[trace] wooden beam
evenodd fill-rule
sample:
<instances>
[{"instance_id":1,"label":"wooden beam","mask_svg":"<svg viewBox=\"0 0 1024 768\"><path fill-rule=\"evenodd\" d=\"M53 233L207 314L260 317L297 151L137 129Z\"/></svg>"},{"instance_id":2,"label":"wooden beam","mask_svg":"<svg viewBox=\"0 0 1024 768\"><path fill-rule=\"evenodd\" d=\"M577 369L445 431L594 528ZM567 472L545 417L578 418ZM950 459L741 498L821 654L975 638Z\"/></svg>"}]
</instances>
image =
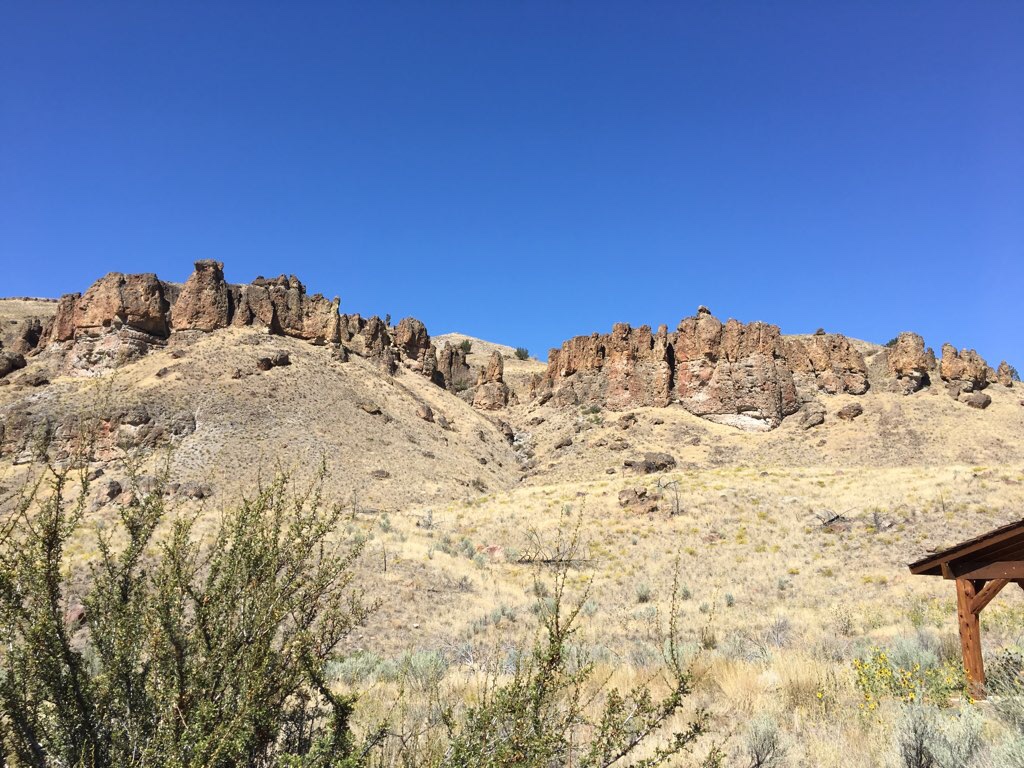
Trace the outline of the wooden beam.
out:
<instances>
[{"instance_id":1,"label":"wooden beam","mask_svg":"<svg viewBox=\"0 0 1024 768\"><path fill-rule=\"evenodd\" d=\"M980 589L971 603L971 610L975 613L980 613L987 605L1010 581L1005 579L996 579L989 582Z\"/></svg>"},{"instance_id":2,"label":"wooden beam","mask_svg":"<svg viewBox=\"0 0 1024 768\"><path fill-rule=\"evenodd\" d=\"M952 569L955 578L978 579L1007 579L1007 580L1024 578L1024 561L1017 560L1015 561L1003 561L987 563L977 561L965 563L953 564Z\"/></svg>"},{"instance_id":3,"label":"wooden beam","mask_svg":"<svg viewBox=\"0 0 1024 768\"><path fill-rule=\"evenodd\" d=\"M984 665L981 650L980 627L979 614L971 608L977 595L977 588L974 582L965 578L956 578L958 619L964 667L968 681L968 688L971 695L976 699L984 698L984 686L985 680Z\"/></svg>"}]
</instances>

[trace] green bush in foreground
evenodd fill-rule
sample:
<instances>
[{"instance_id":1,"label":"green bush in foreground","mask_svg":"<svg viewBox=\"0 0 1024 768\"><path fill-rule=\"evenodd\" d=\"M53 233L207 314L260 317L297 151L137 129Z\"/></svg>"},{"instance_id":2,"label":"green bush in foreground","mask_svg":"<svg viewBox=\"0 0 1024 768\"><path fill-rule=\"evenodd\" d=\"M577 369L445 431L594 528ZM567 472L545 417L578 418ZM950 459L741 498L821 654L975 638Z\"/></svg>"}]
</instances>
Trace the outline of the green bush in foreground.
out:
<instances>
[{"instance_id":1,"label":"green bush in foreground","mask_svg":"<svg viewBox=\"0 0 1024 768\"><path fill-rule=\"evenodd\" d=\"M341 552L331 542L342 512L321 502L322 473L309 489L297 494L284 474L224 513L211 545L200 545L193 518L167 515L160 486L148 494L135 489L132 502L121 506L117 529L98 533L98 554L85 574L65 551L71 538L82 536L89 486L85 473L49 466L16 496L7 500L0 526L0 762L12 766L334 766L357 765L380 733L357 745L348 727L355 698L332 693L324 672L340 640L371 610L351 585L353 562L361 550L358 543ZM166 534L154 539L156 529L166 522ZM68 611L77 598L84 609ZM71 584L85 584L78 596Z\"/></svg>"}]
</instances>

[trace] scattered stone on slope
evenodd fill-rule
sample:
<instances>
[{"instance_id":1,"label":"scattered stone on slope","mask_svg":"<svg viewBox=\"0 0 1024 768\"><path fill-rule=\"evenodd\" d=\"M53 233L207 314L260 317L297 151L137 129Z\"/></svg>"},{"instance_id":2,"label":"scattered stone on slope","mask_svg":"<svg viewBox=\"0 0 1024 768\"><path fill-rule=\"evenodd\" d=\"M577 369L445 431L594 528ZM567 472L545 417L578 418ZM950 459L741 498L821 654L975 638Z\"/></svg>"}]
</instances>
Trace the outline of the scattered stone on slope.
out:
<instances>
[{"instance_id":1,"label":"scattered stone on slope","mask_svg":"<svg viewBox=\"0 0 1024 768\"><path fill-rule=\"evenodd\" d=\"M841 408L840 408L836 415L840 419L846 421L852 421L861 415L862 415L864 410L862 405L858 403L851 403Z\"/></svg>"},{"instance_id":2,"label":"scattered stone on slope","mask_svg":"<svg viewBox=\"0 0 1024 768\"><path fill-rule=\"evenodd\" d=\"M417 416L421 419L427 422L434 422L434 413L430 406L422 402L417 409Z\"/></svg>"},{"instance_id":3,"label":"scattered stone on slope","mask_svg":"<svg viewBox=\"0 0 1024 768\"><path fill-rule=\"evenodd\" d=\"M0 379L2 379L11 373L26 366L26 361L23 355L19 353L0 350Z\"/></svg>"},{"instance_id":4,"label":"scattered stone on slope","mask_svg":"<svg viewBox=\"0 0 1024 768\"><path fill-rule=\"evenodd\" d=\"M668 470L676 467L676 460L672 455L662 452L645 452L642 459L628 459L623 462L624 467L631 469L641 474L649 474Z\"/></svg>"},{"instance_id":5,"label":"scattered stone on slope","mask_svg":"<svg viewBox=\"0 0 1024 768\"><path fill-rule=\"evenodd\" d=\"M812 400L804 404L800 421L800 426L804 429L809 429L825 422L826 410L823 404L816 400Z\"/></svg>"},{"instance_id":6,"label":"scattered stone on slope","mask_svg":"<svg viewBox=\"0 0 1024 768\"><path fill-rule=\"evenodd\" d=\"M971 407L982 410L986 409L991 403L991 398L987 393L976 391L962 392L958 397L959 401L966 404Z\"/></svg>"}]
</instances>

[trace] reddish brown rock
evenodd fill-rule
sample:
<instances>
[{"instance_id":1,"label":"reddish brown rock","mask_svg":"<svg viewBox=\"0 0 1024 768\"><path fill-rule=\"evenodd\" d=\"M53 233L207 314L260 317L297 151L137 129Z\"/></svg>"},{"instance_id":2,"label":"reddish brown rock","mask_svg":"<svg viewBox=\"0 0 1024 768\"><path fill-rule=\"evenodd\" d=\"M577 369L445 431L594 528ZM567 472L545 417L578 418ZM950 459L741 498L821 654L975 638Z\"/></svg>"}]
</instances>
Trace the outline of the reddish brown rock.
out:
<instances>
[{"instance_id":1,"label":"reddish brown rock","mask_svg":"<svg viewBox=\"0 0 1024 768\"><path fill-rule=\"evenodd\" d=\"M984 389L990 381L995 379L995 374L980 355L971 349L965 349L958 352L952 344L946 343L942 349L942 357L939 368L941 377L947 384L947 389L954 398L959 397L963 393Z\"/></svg>"},{"instance_id":2,"label":"reddish brown rock","mask_svg":"<svg viewBox=\"0 0 1024 768\"><path fill-rule=\"evenodd\" d=\"M47 340L57 342L68 341L74 338L75 332L75 316L77 304L81 297L80 293L64 294L58 301L56 312L46 335Z\"/></svg>"},{"instance_id":3,"label":"reddish brown rock","mask_svg":"<svg viewBox=\"0 0 1024 768\"><path fill-rule=\"evenodd\" d=\"M497 410L503 408L508 404L510 391L503 379L503 358L499 350L493 350L486 367L481 367L479 371L476 390L474 394L473 407L484 410Z\"/></svg>"},{"instance_id":4,"label":"reddish brown rock","mask_svg":"<svg viewBox=\"0 0 1024 768\"><path fill-rule=\"evenodd\" d=\"M996 379L1001 386L1009 387L1013 387L1013 369L1004 359L1000 364L996 372Z\"/></svg>"},{"instance_id":5,"label":"reddish brown rock","mask_svg":"<svg viewBox=\"0 0 1024 768\"><path fill-rule=\"evenodd\" d=\"M901 332L894 345L887 350L888 373L894 378L894 386L896 390L908 394L919 390L930 383L930 373L935 369L935 356L931 349L927 349L922 336L909 332Z\"/></svg>"},{"instance_id":6,"label":"reddish brown rock","mask_svg":"<svg viewBox=\"0 0 1024 768\"><path fill-rule=\"evenodd\" d=\"M531 382L531 392L540 399L552 392L559 403L589 402L616 409L644 406L664 406L676 401L696 415L747 429L770 429L798 408L795 385L785 358L778 327L760 323L743 324L732 319L724 325L703 306L694 317L684 319L673 334L663 327L654 335L647 326L633 330L628 324L616 324L611 334L572 338L550 354L545 378Z\"/></svg>"},{"instance_id":7,"label":"reddish brown rock","mask_svg":"<svg viewBox=\"0 0 1024 768\"><path fill-rule=\"evenodd\" d=\"M473 379L470 367L466 361L466 352L459 347L453 346L446 341L438 356L438 360L436 372L443 386L450 391L458 392L467 389L472 383Z\"/></svg>"},{"instance_id":8,"label":"reddish brown rock","mask_svg":"<svg viewBox=\"0 0 1024 768\"><path fill-rule=\"evenodd\" d=\"M422 363L431 346L430 337L424 324L420 321L411 317L406 317L399 322L394 332L394 341L401 351L405 358Z\"/></svg>"},{"instance_id":9,"label":"reddish brown rock","mask_svg":"<svg viewBox=\"0 0 1024 768\"><path fill-rule=\"evenodd\" d=\"M183 287L172 310L172 325L175 330L195 330L208 332L229 326L231 304L229 290L224 278L222 263L212 260L201 260L196 262L194 271Z\"/></svg>"},{"instance_id":10,"label":"reddish brown rock","mask_svg":"<svg viewBox=\"0 0 1024 768\"><path fill-rule=\"evenodd\" d=\"M15 371L25 367L26 363L25 358L19 353L0 350L0 380Z\"/></svg>"},{"instance_id":11,"label":"reddish brown rock","mask_svg":"<svg viewBox=\"0 0 1024 768\"><path fill-rule=\"evenodd\" d=\"M58 304L57 314L50 330L49 341L70 340L80 335L97 336L124 328L165 339L169 333L168 318L169 303L164 296L163 284L152 274L125 275L120 273L109 273L95 283L80 297L74 294L63 297Z\"/></svg>"},{"instance_id":12,"label":"reddish brown rock","mask_svg":"<svg viewBox=\"0 0 1024 768\"><path fill-rule=\"evenodd\" d=\"M869 388L867 369L863 356L854 348L849 339L840 334L827 334L823 331L807 338L793 338L785 340L786 359L797 380L829 394L864 394Z\"/></svg>"}]
</instances>

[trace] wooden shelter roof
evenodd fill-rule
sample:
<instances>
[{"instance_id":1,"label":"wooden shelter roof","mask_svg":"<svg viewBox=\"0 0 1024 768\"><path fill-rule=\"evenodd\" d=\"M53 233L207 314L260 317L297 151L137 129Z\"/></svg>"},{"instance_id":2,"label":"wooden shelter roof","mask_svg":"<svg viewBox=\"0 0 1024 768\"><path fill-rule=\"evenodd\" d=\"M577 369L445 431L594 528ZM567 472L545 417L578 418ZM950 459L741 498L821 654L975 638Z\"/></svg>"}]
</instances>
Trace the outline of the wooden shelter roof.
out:
<instances>
[{"instance_id":1,"label":"wooden shelter roof","mask_svg":"<svg viewBox=\"0 0 1024 768\"><path fill-rule=\"evenodd\" d=\"M932 554L909 565L911 573L917 575L935 575L950 579L960 578L989 579L1001 578L1012 579L1024 578L1024 520L1020 520L992 530L940 552Z\"/></svg>"}]
</instances>

